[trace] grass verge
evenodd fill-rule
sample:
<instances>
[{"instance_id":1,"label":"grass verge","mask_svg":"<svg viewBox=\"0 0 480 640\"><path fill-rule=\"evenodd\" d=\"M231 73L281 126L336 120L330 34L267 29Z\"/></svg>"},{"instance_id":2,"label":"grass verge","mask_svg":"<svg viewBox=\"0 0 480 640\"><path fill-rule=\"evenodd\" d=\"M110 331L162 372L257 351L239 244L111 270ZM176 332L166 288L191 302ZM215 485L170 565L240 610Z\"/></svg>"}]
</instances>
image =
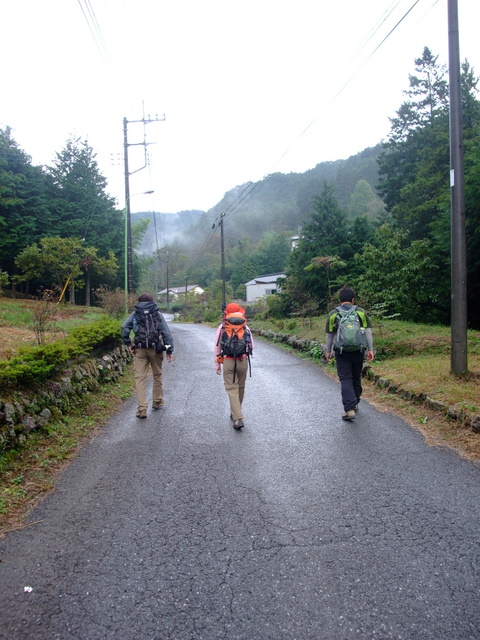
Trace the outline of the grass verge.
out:
<instances>
[{"instance_id":1,"label":"grass verge","mask_svg":"<svg viewBox=\"0 0 480 640\"><path fill-rule=\"evenodd\" d=\"M374 346L378 356L371 365L374 373L391 381L396 387L414 394L424 393L433 400L461 409L463 414L471 417L480 414L480 331L468 331L468 373L459 377L450 373L450 328L422 325L398 321L378 321L373 323ZM461 421L451 419L443 412L430 409L422 403L405 400L401 396L380 388L366 379L363 384L365 397L380 410L394 412L423 434L428 445L447 446L463 456L480 462L480 434L475 433ZM321 343L325 342L325 318L312 318L287 321L253 321L250 325L255 328L294 335L301 339L313 340ZM336 378L335 364L331 363L323 369ZM321 351L317 349L310 359L320 363ZM284 343L277 343L290 350ZM302 357L309 356L295 352Z\"/></svg>"}]
</instances>

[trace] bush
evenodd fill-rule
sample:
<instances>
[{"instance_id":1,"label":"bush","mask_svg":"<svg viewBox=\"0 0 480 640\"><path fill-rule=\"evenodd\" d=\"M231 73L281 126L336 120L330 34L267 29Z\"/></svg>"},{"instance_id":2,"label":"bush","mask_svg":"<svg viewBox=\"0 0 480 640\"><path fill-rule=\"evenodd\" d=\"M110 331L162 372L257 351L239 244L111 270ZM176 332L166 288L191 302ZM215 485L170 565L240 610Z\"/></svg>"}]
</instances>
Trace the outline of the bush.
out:
<instances>
[{"instance_id":1,"label":"bush","mask_svg":"<svg viewBox=\"0 0 480 640\"><path fill-rule=\"evenodd\" d=\"M53 376L56 371L72 359L84 355L88 355L93 351L113 344L120 344L121 340L119 322L105 316L89 325L75 328L63 341L35 347L24 347L19 349L18 355L7 361L0 361L0 384L8 387L42 382Z\"/></svg>"},{"instance_id":2,"label":"bush","mask_svg":"<svg viewBox=\"0 0 480 640\"><path fill-rule=\"evenodd\" d=\"M95 296L97 299L101 308L107 315L118 319L126 317L125 291L119 288L111 290L105 285L103 285L95 291ZM128 309L133 309L138 299L132 294L128 294Z\"/></svg>"},{"instance_id":3,"label":"bush","mask_svg":"<svg viewBox=\"0 0 480 640\"><path fill-rule=\"evenodd\" d=\"M41 302L30 311L31 315L31 319L30 323L36 337L38 345L40 345L46 342L48 333L53 333L58 331L57 323L58 313L58 307L54 302L54 298L50 295L54 292L50 290L43 291L43 293Z\"/></svg>"},{"instance_id":4,"label":"bush","mask_svg":"<svg viewBox=\"0 0 480 640\"><path fill-rule=\"evenodd\" d=\"M4 271L0 270L0 293L3 293L2 289L8 287L9 281L10 279L8 273Z\"/></svg>"}]
</instances>

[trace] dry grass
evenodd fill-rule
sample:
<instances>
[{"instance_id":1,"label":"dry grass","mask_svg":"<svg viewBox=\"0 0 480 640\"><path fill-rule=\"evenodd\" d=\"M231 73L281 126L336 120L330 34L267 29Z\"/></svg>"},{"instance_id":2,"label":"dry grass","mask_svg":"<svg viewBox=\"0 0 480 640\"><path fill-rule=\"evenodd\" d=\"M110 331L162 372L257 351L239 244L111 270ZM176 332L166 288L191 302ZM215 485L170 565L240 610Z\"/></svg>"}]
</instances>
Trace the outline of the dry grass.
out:
<instances>
[{"instance_id":1,"label":"dry grass","mask_svg":"<svg viewBox=\"0 0 480 640\"><path fill-rule=\"evenodd\" d=\"M432 399L450 406L456 405L469 418L480 414L480 331L468 331L468 374L460 376L453 375L450 371L450 327L421 325L398 321L373 321L374 346L381 356L372 363L372 372L391 381L397 388L417 394L423 393ZM411 425L423 433L429 445L447 446L469 459L480 461L480 434L475 433L461 421L451 419L443 412L427 408L424 403L407 401L399 395L379 388L373 383L365 380L364 388L367 399L380 410L393 412L401 416ZM321 343L325 343L325 317L293 321L255 321L250 324L257 328L269 329L278 333L289 333L301 339L315 340ZM333 363L326 370L331 376L337 377Z\"/></svg>"},{"instance_id":2,"label":"dry grass","mask_svg":"<svg viewBox=\"0 0 480 640\"><path fill-rule=\"evenodd\" d=\"M20 300L0 297L0 360L12 358L21 346L36 346L37 340L32 322L34 309L38 309L42 302L28 299ZM103 313L101 309L70 305L56 305L51 302L52 323L45 336L47 341L62 339L73 327L87 323L91 320L100 317Z\"/></svg>"},{"instance_id":3,"label":"dry grass","mask_svg":"<svg viewBox=\"0 0 480 640\"><path fill-rule=\"evenodd\" d=\"M414 358L415 362L412 362L413 357L405 357L373 363L373 368L376 373L393 381L403 389L417 393L426 393L430 398L449 405L464 404L473 414L480 413L480 356L475 354L469 357L469 373L464 376L455 376L450 373L450 360L448 356L438 355L419 355Z\"/></svg>"}]
</instances>

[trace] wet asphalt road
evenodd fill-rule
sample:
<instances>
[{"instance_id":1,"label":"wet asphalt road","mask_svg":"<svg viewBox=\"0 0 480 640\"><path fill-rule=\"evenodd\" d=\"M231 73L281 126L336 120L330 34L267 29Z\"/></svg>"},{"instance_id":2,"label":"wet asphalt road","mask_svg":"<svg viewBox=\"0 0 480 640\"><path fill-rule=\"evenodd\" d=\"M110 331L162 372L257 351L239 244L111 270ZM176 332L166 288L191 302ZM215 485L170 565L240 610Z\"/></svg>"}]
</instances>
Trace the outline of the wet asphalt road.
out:
<instances>
[{"instance_id":1,"label":"wet asphalt road","mask_svg":"<svg viewBox=\"0 0 480 640\"><path fill-rule=\"evenodd\" d=\"M355 423L342 423L339 385L319 368L258 339L244 405L246 427L241 433L232 430L222 379L214 373L212 350L215 330L199 325L172 325L177 347L175 361L164 365L165 407L142 421L135 418L135 399L130 400L62 475L57 491L46 499L29 518L39 523L9 535L0 542L0 638L8 640L147 640L344 640L353 638L459 640L480 639L479 573L480 569L480 468L447 450L425 446L422 436L397 417L377 411L363 401Z\"/></svg>"}]
</instances>

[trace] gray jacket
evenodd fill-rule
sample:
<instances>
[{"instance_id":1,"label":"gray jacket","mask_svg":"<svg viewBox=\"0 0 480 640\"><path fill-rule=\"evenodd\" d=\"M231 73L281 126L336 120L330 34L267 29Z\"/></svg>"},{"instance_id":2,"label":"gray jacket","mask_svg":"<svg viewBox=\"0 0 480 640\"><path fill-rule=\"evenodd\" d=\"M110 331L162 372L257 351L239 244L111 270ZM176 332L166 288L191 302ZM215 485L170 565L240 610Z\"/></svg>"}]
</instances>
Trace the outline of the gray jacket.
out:
<instances>
[{"instance_id":1,"label":"gray jacket","mask_svg":"<svg viewBox=\"0 0 480 640\"><path fill-rule=\"evenodd\" d=\"M173 338L163 315L159 311L160 325L160 332L162 336L163 342L166 348L166 352L169 354L173 353L174 345ZM134 328L134 321L135 311L123 322L121 329L121 336L125 345L129 346L131 343L130 335ZM148 309L151 311L159 309L154 302L138 302L135 306L136 310L141 310Z\"/></svg>"}]
</instances>

